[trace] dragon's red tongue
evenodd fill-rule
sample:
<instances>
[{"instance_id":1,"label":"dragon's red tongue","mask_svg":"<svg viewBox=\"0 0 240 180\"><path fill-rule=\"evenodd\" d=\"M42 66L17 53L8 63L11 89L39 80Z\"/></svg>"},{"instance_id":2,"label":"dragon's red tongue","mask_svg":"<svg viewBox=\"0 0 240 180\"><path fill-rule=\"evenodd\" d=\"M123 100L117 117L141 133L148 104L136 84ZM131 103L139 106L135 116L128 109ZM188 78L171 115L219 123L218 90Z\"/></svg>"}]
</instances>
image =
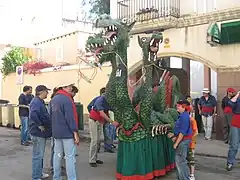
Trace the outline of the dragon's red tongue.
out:
<instances>
[{"instance_id":1,"label":"dragon's red tongue","mask_svg":"<svg viewBox=\"0 0 240 180\"><path fill-rule=\"evenodd\" d=\"M115 34L116 36L117 33L113 31L109 31L111 32L107 32L106 36L108 37L106 38L109 38L113 36Z\"/></svg>"},{"instance_id":2,"label":"dragon's red tongue","mask_svg":"<svg viewBox=\"0 0 240 180\"><path fill-rule=\"evenodd\" d=\"M100 53L101 49L102 51L103 49L104 48L100 47L95 50L95 54L96 54Z\"/></svg>"}]
</instances>

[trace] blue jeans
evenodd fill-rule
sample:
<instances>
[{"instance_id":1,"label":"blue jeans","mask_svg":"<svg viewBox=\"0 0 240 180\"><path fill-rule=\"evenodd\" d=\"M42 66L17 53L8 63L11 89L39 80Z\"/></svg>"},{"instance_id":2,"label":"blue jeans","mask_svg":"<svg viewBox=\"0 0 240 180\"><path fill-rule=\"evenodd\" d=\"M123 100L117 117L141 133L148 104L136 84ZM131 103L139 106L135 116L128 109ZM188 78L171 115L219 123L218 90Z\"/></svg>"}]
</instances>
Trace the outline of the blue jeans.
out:
<instances>
[{"instance_id":1,"label":"blue jeans","mask_svg":"<svg viewBox=\"0 0 240 180\"><path fill-rule=\"evenodd\" d=\"M51 138L51 155L50 164L51 168L53 168L53 164L54 154L54 138Z\"/></svg>"},{"instance_id":2,"label":"blue jeans","mask_svg":"<svg viewBox=\"0 0 240 180\"><path fill-rule=\"evenodd\" d=\"M74 143L74 139L54 139L54 156L53 163L54 173L53 180L62 180L61 173L61 163L63 155L64 152L65 156L66 168L67 178L69 180L77 180L76 173L76 166L75 168L76 160L75 156L76 154L76 146Z\"/></svg>"},{"instance_id":3,"label":"blue jeans","mask_svg":"<svg viewBox=\"0 0 240 180\"><path fill-rule=\"evenodd\" d=\"M20 116L21 124L21 142L22 144L27 142L29 139L29 130L28 117Z\"/></svg>"},{"instance_id":4,"label":"blue jeans","mask_svg":"<svg viewBox=\"0 0 240 180\"><path fill-rule=\"evenodd\" d=\"M231 133L229 147L227 162L229 164L234 165L236 162L236 156L238 152L240 144L240 128L235 127L231 127L230 131Z\"/></svg>"},{"instance_id":5,"label":"blue jeans","mask_svg":"<svg viewBox=\"0 0 240 180\"><path fill-rule=\"evenodd\" d=\"M189 169L187 161L187 157L188 149L190 141L191 140L185 140L181 141L176 150L175 157L176 164L177 170L177 179L180 180L190 180L189 178L190 172L189 174Z\"/></svg>"},{"instance_id":6,"label":"blue jeans","mask_svg":"<svg viewBox=\"0 0 240 180\"><path fill-rule=\"evenodd\" d=\"M43 162L45 150L46 142L46 138L36 137L37 136L32 136L33 147L32 158L32 180L38 180L42 177L43 169Z\"/></svg>"},{"instance_id":7,"label":"blue jeans","mask_svg":"<svg viewBox=\"0 0 240 180\"><path fill-rule=\"evenodd\" d=\"M113 136L114 130L114 126L109 123L105 123L103 126L104 142L104 148L107 150L111 149L110 150L114 147L112 147L113 143Z\"/></svg>"}]
</instances>

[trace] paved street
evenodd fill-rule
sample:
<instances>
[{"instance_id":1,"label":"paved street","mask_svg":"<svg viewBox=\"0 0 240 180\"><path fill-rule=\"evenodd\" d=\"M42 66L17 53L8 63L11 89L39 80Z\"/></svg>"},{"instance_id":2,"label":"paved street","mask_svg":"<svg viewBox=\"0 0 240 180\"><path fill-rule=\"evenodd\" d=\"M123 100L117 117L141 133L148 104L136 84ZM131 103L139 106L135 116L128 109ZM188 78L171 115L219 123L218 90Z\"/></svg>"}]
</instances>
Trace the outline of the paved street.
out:
<instances>
[{"instance_id":1,"label":"paved street","mask_svg":"<svg viewBox=\"0 0 240 180\"><path fill-rule=\"evenodd\" d=\"M31 147L24 147L19 144L19 130L11 130L4 128L0 128L0 169L1 179L8 180L31 180ZM115 170L116 154L100 153L100 159L104 160L105 164L97 168L90 168L87 163L88 155L88 144L87 140L83 140L81 144L78 149L79 156L77 157L78 173L78 180L114 180ZM225 170L225 159L219 158L214 158L202 156L197 156L197 180L239 180L240 176L239 165L230 173ZM172 173L166 177L159 179L168 180L174 180L174 173ZM46 159L49 160L50 151L48 147L46 154ZM49 163L47 160L45 163L45 167L49 167Z\"/></svg>"}]
</instances>

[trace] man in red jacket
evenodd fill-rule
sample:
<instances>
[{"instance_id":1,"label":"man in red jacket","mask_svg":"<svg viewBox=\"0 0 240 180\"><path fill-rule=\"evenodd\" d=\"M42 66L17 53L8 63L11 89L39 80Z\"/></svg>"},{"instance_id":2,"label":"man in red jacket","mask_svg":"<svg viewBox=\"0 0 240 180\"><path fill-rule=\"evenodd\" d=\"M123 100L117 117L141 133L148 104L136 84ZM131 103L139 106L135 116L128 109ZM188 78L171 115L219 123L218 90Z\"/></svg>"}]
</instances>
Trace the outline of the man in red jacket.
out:
<instances>
[{"instance_id":1,"label":"man in red jacket","mask_svg":"<svg viewBox=\"0 0 240 180\"><path fill-rule=\"evenodd\" d=\"M232 118L232 108L229 104L229 102L234 95L235 91L233 88L228 88L227 90L227 94L222 100L222 107L224 114L224 126L223 130L224 138L226 144L228 143L229 139L230 126Z\"/></svg>"}]
</instances>

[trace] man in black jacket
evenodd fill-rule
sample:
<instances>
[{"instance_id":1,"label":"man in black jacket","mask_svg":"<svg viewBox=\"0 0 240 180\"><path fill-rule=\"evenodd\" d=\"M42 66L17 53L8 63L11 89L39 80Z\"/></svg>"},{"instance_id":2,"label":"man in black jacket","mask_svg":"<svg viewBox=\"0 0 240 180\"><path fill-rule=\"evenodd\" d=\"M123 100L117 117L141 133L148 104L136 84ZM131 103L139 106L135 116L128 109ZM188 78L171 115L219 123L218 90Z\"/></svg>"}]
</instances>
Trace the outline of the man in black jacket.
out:
<instances>
[{"instance_id":1,"label":"man in black jacket","mask_svg":"<svg viewBox=\"0 0 240 180\"><path fill-rule=\"evenodd\" d=\"M235 90L232 88L228 88L227 90L227 94L222 100L222 109L224 113L224 126L223 130L224 138L226 144L228 143L229 139L230 126L232 118L232 108L229 104L230 99L234 96Z\"/></svg>"}]
</instances>

